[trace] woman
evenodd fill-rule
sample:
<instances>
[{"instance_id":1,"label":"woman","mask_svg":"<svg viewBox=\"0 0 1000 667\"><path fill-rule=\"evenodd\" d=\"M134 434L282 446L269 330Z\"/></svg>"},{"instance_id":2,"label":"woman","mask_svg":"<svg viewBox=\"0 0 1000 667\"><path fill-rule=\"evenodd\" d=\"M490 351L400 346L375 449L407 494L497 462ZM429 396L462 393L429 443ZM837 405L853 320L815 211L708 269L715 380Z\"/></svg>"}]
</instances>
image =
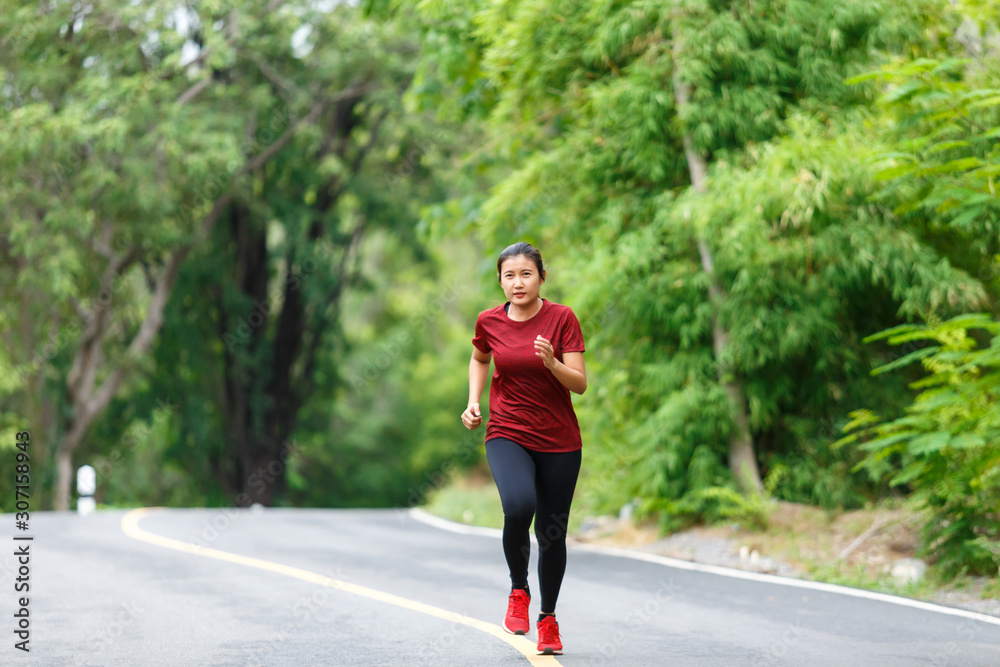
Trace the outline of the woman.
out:
<instances>
[{"instance_id":1,"label":"woman","mask_svg":"<svg viewBox=\"0 0 1000 667\"><path fill-rule=\"evenodd\" d=\"M584 342L578 320L570 308L542 299L538 292L546 277L539 251L523 241L510 246L500 254L497 264L498 279L508 301L502 306L481 312L477 320L469 373L469 403L461 418L467 428L476 429L482 420L479 404L492 359L496 362L490 390L490 412L485 443L488 462L500 495L504 514L503 547L512 585L503 627L509 633L524 635L529 629L528 561L530 552L529 529L533 516L539 548L538 572L541 595L541 612L537 620L538 654L562 654L562 646L554 611L566 564L566 531L571 502L581 463L581 435L569 392L583 394L587 386L583 354Z\"/></svg>"}]
</instances>

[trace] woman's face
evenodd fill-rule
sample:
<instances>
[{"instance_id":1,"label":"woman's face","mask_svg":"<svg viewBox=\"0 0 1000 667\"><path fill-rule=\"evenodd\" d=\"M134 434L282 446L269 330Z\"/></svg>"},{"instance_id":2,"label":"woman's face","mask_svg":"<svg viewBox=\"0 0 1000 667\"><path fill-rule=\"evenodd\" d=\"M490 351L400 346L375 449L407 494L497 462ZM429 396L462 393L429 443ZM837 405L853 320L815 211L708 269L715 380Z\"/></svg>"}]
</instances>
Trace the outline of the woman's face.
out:
<instances>
[{"instance_id":1,"label":"woman's face","mask_svg":"<svg viewBox=\"0 0 1000 667\"><path fill-rule=\"evenodd\" d=\"M523 255L506 258L501 265L500 276L500 282L507 298L512 304L520 306L527 306L534 303L538 297L540 285L544 282L544 278L539 275L537 267L534 261Z\"/></svg>"}]
</instances>

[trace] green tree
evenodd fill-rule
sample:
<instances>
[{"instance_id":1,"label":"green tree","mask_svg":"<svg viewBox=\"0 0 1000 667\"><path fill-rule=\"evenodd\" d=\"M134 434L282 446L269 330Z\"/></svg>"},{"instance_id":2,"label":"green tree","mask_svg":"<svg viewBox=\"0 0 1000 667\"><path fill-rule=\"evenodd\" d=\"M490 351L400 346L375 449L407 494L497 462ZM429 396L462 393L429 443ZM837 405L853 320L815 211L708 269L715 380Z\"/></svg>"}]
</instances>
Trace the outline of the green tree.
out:
<instances>
[{"instance_id":1,"label":"green tree","mask_svg":"<svg viewBox=\"0 0 1000 667\"><path fill-rule=\"evenodd\" d=\"M409 187L394 190L386 174L405 159L414 134L398 99L412 76L412 52L399 21L366 21L357 8L342 6L329 11L297 3L248 1L196 5L107 3L77 6L70 12L50 11L28 3L7 3L0 19L4 110L0 114L4 178L0 198L11 215L3 220L3 289L31 306L22 318L5 299L3 335L17 342L17 357L3 359L19 380L3 387L11 405L25 405L33 419L59 414L52 437L58 472L53 505L64 510L69 502L73 455L119 391L143 392L142 378L166 372L163 361L194 371L191 384L211 377L190 362L222 359L224 371L211 401L221 400L227 447L214 452L215 471L229 491L244 492L253 473L275 460L315 382L317 358L330 351L339 322L339 297L352 283L358 244L366 226L389 226L407 233ZM173 326L163 354L150 355L167 316L185 313L184 303L166 309L186 265L185 295L206 286L199 298L213 317L184 332ZM277 307L242 337L240 325L277 284ZM200 354L196 332L215 338L213 354ZM272 491L266 490L250 499L268 501ZM46 335L58 338L49 355Z\"/></svg>"},{"instance_id":2,"label":"green tree","mask_svg":"<svg viewBox=\"0 0 1000 667\"><path fill-rule=\"evenodd\" d=\"M489 245L502 246L508 238L533 237L578 267L564 278L584 320L595 324L588 342L596 354L596 399L584 399L584 409L596 425L590 436L612 451L603 470L618 471L626 492L657 501L663 509L697 512L692 490L732 481L751 491L761 485L756 466L777 456L821 459L808 469L817 477L825 465L852 466L825 449L837 432L834 423L843 406L873 384L859 379L870 368L871 356L860 348L862 337L936 307L955 308L982 302L983 290L976 279L942 261L941 252L901 227L891 211L867 201L872 173L864 162L872 136L851 127L864 118L851 110L870 105L875 89L847 85L844 79L870 68L879 53L923 41L924 18L939 15L936 3L800 2L524 2L463 5L426 1L426 66L417 74L424 91L437 104L445 91L461 92L445 112L461 117L487 115L491 136L465 163L470 169L493 170L496 183L484 200L471 199L467 211ZM900 401L899 385L880 391L879 400ZM818 477L797 482L809 494ZM610 402L613 410L587 405L588 400Z\"/></svg>"},{"instance_id":3,"label":"green tree","mask_svg":"<svg viewBox=\"0 0 1000 667\"><path fill-rule=\"evenodd\" d=\"M410 45L396 23L373 24L362 19L356 10L345 8L311 17L313 44L351 44L350 48L319 52L312 61L253 50L273 68L272 94L280 94L274 79L303 92L316 85L350 92L338 95L318 118L315 130L290 143L257 178L253 200L231 204L228 224L214 240L210 253L221 261L217 271L202 271L188 289L205 296L185 319L208 317L216 331L204 332L211 349L221 353L213 366L221 366L224 448L212 457L212 465L227 495L243 503L270 503L284 492L284 460L302 408L317 390L317 376L327 377L323 395L330 397L339 379L336 361L342 356L342 298L361 279L359 254L365 237L380 229L390 229L402 239L412 238L414 212L407 203L424 179L418 176L386 189L386 177L409 152L417 132L399 101L412 79Z\"/></svg>"},{"instance_id":4,"label":"green tree","mask_svg":"<svg viewBox=\"0 0 1000 667\"><path fill-rule=\"evenodd\" d=\"M209 202L195 210L202 181L209 173L225 172L226 163L241 158L237 142L206 142L206 134L191 127L191 119L203 114L209 124L220 122L206 101L230 96L213 83L213 67L231 52L232 28L219 36L203 59L182 63L179 56L188 38L173 26L176 6L165 3L139 7L124 3L78 6L67 12L25 3L6 3L0 23L4 86L0 130L5 137L2 152L5 253L5 292L32 302L22 325L34 334L19 353L25 405L40 401L43 409L27 413L54 418L41 445L54 453L57 475L53 507L68 508L73 452L124 381L143 361L162 323L162 313L180 267L196 240L211 228L222 209ZM47 396L40 383L49 381Z\"/></svg>"},{"instance_id":5,"label":"green tree","mask_svg":"<svg viewBox=\"0 0 1000 667\"><path fill-rule=\"evenodd\" d=\"M910 490L929 512L924 528L924 551L936 560L946 574L965 572L992 575L1000 564L997 542L1000 537L1000 452L997 443L1000 327L996 320L998 289L998 240L995 232L1000 218L996 180L1000 174L1000 80L997 76L1000 53L980 36L995 26L997 2L961 2L947 23L956 29L947 33L937 50L899 61L866 75L886 83L882 102L889 114L894 143L885 149L877 199L892 204L898 215L912 222L913 229L957 265L980 278L989 296L979 304L990 311L892 328L871 338L905 346L902 357L876 370L879 374L920 361L926 374L910 386L919 391L902 416L881 420L885 411L869 409L855 412L847 430L855 430L840 443L861 441L860 450L867 454L859 465L874 478ZM944 296L951 301L963 301L963 294L948 291ZM979 26L967 17L980 18Z\"/></svg>"}]
</instances>

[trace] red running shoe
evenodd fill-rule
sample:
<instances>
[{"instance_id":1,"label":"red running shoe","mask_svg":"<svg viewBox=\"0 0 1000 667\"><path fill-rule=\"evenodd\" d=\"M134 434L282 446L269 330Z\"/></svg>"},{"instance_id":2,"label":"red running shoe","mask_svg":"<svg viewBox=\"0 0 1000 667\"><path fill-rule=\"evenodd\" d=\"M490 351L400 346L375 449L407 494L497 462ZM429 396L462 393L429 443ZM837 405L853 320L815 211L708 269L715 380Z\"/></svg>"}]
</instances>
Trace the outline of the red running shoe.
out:
<instances>
[{"instance_id":1,"label":"red running shoe","mask_svg":"<svg viewBox=\"0 0 1000 667\"><path fill-rule=\"evenodd\" d=\"M525 635L528 631L530 627L528 613L530 598L527 592L522 589L513 589L510 595L506 615L502 627L506 632L517 635Z\"/></svg>"},{"instance_id":2,"label":"red running shoe","mask_svg":"<svg viewBox=\"0 0 1000 667\"><path fill-rule=\"evenodd\" d=\"M538 655L561 655L563 647L560 640L558 625L554 616L546 615L541 621L537 623L537 631L538 635L537 652Z\"/></svg>"}]
</instances>

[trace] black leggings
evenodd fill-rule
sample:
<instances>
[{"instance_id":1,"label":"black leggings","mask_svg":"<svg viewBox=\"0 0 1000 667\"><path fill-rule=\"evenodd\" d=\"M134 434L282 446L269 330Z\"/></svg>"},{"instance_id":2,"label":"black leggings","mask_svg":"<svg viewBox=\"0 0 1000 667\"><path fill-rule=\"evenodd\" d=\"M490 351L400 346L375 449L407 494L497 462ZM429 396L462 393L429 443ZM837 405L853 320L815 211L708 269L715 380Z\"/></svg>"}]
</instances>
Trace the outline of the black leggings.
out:
<instances>
[{"instance_id":1,"label":"black leggings","mask_svg":"<svg viewBox=\"0 0 1000 667\"><path fill-rule=\"evenodd\" d=\"M506 438L493 438L485 442L488 462L500 495L504 514L503 547L513 587L527 587L528 565L530 552L529 529L533 516L535 520L535 533L539 546L538 573L541 592L541 612L553 614L566 565L566 533L570 507L581 464L581 450L559 453L529 450Z\"/></svg>"}]
</instances>

